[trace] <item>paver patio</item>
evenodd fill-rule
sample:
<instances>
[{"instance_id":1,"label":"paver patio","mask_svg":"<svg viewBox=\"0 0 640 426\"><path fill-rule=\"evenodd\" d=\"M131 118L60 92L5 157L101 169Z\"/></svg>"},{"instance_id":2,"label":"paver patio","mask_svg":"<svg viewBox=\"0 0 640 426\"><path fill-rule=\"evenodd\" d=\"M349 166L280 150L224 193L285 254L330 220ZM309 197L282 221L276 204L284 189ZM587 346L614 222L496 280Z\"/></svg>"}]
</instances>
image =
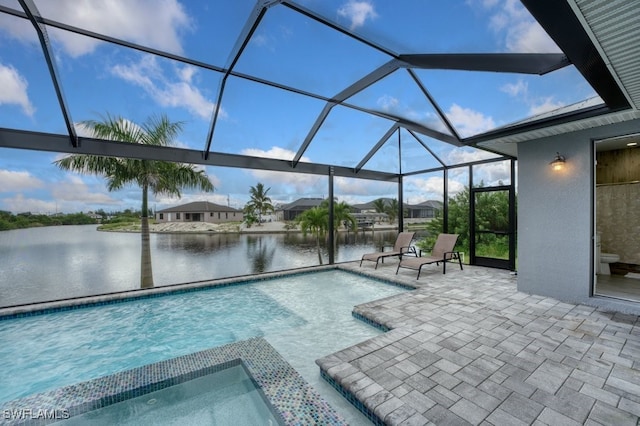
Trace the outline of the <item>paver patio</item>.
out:
<instances>
[{"instance_id":1,"label":"paver patio","mask_svg":"<svg viewBox=\"0 0 640 426\"><path fill-rule=\"evenodd\" d=\"M419 286L416 291L357 306L353 311L392 330L384 334L318 360L321 370L341 387L346 395L358 401L373 417L391 425L457 424L535 425L637 425L640 417L640 332L638 316L605 311L589 306L564 303L551 298L525 294L516 290L517 277L506 271L468 266L462 271L453 267L443 276L441 268L426 269L417 282L415 271L402 270L395 276L397 262L392 260L380 265L374 270L373 265L343 264L341 268Z\"/></svg>"}]
</instances>

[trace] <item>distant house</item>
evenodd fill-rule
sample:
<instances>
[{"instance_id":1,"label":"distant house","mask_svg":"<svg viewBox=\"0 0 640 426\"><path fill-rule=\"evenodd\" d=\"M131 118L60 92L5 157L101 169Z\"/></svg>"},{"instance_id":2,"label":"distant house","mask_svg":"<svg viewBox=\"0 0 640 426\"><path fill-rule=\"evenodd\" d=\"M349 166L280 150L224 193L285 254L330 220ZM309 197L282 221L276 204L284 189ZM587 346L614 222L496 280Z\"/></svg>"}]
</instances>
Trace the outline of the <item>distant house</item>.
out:
<instances>
[{"instance_id":1,"label":"distant house","mask_svg":"<svg viewBox=\"0 0 640 426\"><path fill-rule=\"evenodd\" d=\"M418 204L412 205L405 203L403 208L406 218L419 219L428 219L435 218L438 211L442 209L442 202L435 200L429 200ZM358 216L366 217L365 221L370 221L372 220L377 223L382 221L386 221L387 217L386 213L375 213L376 209L374 204L376 200L374 200L367 203L353 205L354 210L359 214ZM389 205L391 202L391 198L383 198L385 205Z\"/></svg>"},{"instance_id":2,"label":"distant house","mask_svg":"<svg viewBox=\"0 0 640 426\"><path fill-rule=\"evenodd\" d=\"M321 198L301 198L293 202L285 205L281 207L282 219L286 221L294 220L297 216L305 211L318 206L322 203L323 199Z\"/></svg>"},{"instance_id":3,"label":"distant house","mask_svg":"<svg viewBox=\"0 0 640 426\"><path fill-rule=\"evenodd\" d=\"M435 200L430 200L414 205L408 205L404 208L408 211L408 218L418 218L431 219L436 217L437 211L441 210L443 206L442 202Z\"/></svg>"},{"instance_id":4,"label":"distant house","mask_svg":"<svg viewBox=\"0 0 640 426\"><path fill-rule=\"evenodd\" d=\"M367 202L368 203L356 204L352 205L352 207L355 211L357 213L376 213L376 209L375 204L376 200L378 199ZM387 205L391 202L391 198L380 198L384 201L385 205ZM383 213L377 213L380 214L385 214Z\"/></svg>"},{"instance_id":5,"label":"distant house","mask_svg":"<svg viewBox=\"0 0 640 426\"><path fill-rule=\"evenodd\" d=\"M368 228L373 226L376 224L380 224L388 221L388 215L385 213L377 213L368 211L363 213L352 213L352 215L356 220L358 228Z\"/></svg>"},{"instance_id":6,"label":"distant house","mask_svg":"<svg viewBox=\"0 0 640 426\"><path fill-rule=\"evenodd\" d=\"M196 222L219 223L237 221L243 221L243 212L240 210L204 201L190 203L157 211L155 215L155 219L157 223L172 222Z\"/></svg>"},{"instance_id":7,"label":"distant house","mask_svg":"<svg viewBox=\"0 0 640 426\"><path fill-rule=\"evenodd\" d=\"M98 214L94 212L89 211L86 215L93 219L97 221L101 221L102 219L102 215Z\"/></svg>"}]
</instances>

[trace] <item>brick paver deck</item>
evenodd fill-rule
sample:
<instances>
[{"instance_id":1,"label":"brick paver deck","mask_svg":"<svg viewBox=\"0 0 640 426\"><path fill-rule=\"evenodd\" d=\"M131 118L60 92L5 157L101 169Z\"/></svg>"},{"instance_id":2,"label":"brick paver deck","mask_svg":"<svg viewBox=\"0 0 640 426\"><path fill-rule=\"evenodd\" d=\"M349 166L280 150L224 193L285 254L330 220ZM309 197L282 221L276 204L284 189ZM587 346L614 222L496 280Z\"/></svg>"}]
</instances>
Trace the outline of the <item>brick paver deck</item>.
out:
<instances>
[{"instance_id":1,"label":"brick paver deck","mask_svg":"<svg viewBox=\"0 0 640 426\"><path fill-rule=\"evenodd\" d=\"M379 265L377 271L370 265L347 264L340 267L420 286L416 291L357 306L355 312L391 329L384 334L316 361L323 371L376 418L389 425L460 424L505 425L637 425L640 414L640 330L637 316L603 311L588 306L565 303L549 298L521 293L516 290L517 277L506 271L466 266L464 271L451 267L444 276L441 268L426 269L416 283L416 271L402 270L395 276L396 263L392 260Z\"/></svg>"}]
</instances>

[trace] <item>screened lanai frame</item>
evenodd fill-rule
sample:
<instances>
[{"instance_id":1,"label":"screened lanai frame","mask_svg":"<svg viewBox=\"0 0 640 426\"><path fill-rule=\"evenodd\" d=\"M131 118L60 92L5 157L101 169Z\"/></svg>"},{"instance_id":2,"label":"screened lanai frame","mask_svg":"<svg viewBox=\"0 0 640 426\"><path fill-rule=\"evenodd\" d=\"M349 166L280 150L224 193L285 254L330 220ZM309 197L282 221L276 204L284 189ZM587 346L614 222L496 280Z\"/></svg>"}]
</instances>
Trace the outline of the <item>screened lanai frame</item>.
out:
<instances>
[{"instance_id":1,"label":"screened lanai frame","mask_svg":"<svg viewBox=\"0 0 640 426\"><path fill-rule=\"evenodd\" d=\"M68 133L63 135L12 129L0 129L0 146L20 149L153 159L204 165L324 175L328 177L329 201L333 202L333 177L338 176L398 183L399 206L403 204L403 177L423 173L442 172L444 177L444 197L445 219L448 195L446 175L449 169L515 158L515 154L496 151L491 146L490 141L530 130L628 108L629 104L611 76L592 43L568 5L563 2L524 0L524 5L556 43L563 53L423 53L412 51L400 53L298 1L282 0L258 0L235 40L226 64L222 66L138 44L103 34L99 34L72 24L53 21L40 14L34 0L18 0L22 10L0 5L0 12L29 21L37 33L48 71ZM201 149L147 147L78 136L47 32L48 27L99 40L129 49L215 72L221 76L208 132ZM588 104L582 109L558 109L555 114L547 114L538 119L532 117L482 133L464 137L451 121L420 76L424 71L433 69L530 75L545 75L569 66L575 67L603 101ZM239 71L237 67L252 37L270 11L283 8L377 52L388 60L336 92L321 94ZM325 104L292 157L285 159L258 157L218 151L215 136L228 83L233 79L240 79L316 100ZM303 160L317 134L333 111L344 108L388 120L391 124L377 139L369 141L370 149L353 164L310 163ZM359 95L387 77L399 73L413 81L420 96L431 106L436 124L432 126L400 114L352 101ZM495 154L495 158L452 164L440 158L429 146L429 139L462 148L479 148ZM401 133L424 147L425 158L436 161L436 165L422 169L402 170L402 148ZM395 144L398 137L398 167L391 172L368 168L369 162L382 147ZM401 213L399 227L403 227Z\"/></svg>"}]
</instances>

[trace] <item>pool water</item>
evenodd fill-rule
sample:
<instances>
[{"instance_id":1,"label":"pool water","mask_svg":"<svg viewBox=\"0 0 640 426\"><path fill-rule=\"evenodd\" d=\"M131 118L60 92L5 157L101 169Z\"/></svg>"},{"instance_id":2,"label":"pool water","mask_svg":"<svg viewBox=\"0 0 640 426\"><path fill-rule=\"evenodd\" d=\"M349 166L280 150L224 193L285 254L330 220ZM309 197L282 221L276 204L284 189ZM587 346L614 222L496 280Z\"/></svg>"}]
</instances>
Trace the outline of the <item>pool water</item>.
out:
<instances>
[{"instance_id":1,"label":"pool water","mask_svg":"<svg viewBox=\"0 0 640 426\"><path fill-rule=\"evenodd\" d=\"M147 364L257 336L261 336L305 324L305 320L280 305L259 289L262 285L251 284L199 291L60 312L0 322L0 358L8 368L0 370L0 402L31 394L106 375Z\"/></svg>"},{"instance_id":2,"label":"pool water","mask_svg":"<svg viewBox=\"0 0 640 426\"><path fill-rule=\"evenodd\" d=\"M190 353L253 337L263 337L337 410L351 406L321 378L315 360L380 334L378 330L354 318L351 313L355 305L401 293L408 290L344 271L330 270L315 273L299 274L254 283L207 289L15 319L0 321L0 361L4 368L0 369L0 403L35 393L49 390Z\"/></svg>"},{"instance_id":3,"label":"pool water","mask_svg":"<svg viewBox=\"0 0 640 426\"><path fill-rule=\"evenodd\" d=\"M230 368L157 391L76 416L62 422L66 426L90 424L94 426L129 425L236 425L275 426L279 424L254 384L242 366L238 365Z\"/></svg>"}]
</instances>

